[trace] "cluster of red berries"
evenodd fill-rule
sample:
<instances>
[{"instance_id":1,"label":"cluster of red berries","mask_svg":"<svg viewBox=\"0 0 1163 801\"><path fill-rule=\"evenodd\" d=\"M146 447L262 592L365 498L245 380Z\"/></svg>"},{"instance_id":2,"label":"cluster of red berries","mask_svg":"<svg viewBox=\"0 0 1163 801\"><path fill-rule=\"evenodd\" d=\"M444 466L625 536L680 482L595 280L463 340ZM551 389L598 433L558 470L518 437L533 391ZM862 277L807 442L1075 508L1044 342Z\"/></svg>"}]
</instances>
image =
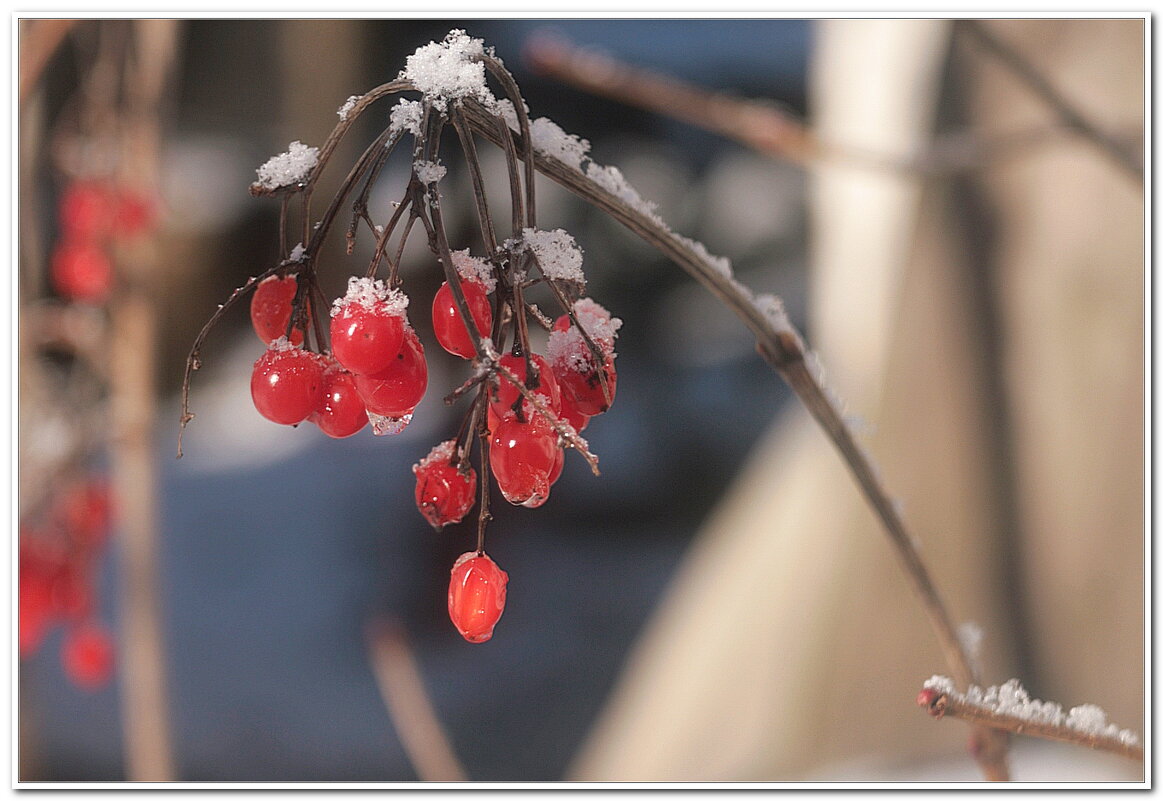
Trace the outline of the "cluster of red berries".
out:
<instances>
[{"instance_id":1,"label":"cluster of red berries","mask_svg":"<svg viewBox=\"0 0 1163 801\"><path fill-rule=\"evenodd\" d=\"M114 272L108 249L111 242L132 240L148 230L155 220L153 205L135 192L95 180L76 180L69 184L60 198L58 213L60 236L52 254L50 264L50 278L55 291L66 299L86 303L101 304L107 299L113 286Z\"/></svg>"},{"instance_id":2,"label":"cluster of red berries","mask_svg":"<svg viewBox=\"0 0 1163 801\"><path fill-rule=\"evenodd\" d=\"M305 333L293 318L298 284L294 275L271 275L258 284L250 304L254 331L269 346L254 364L251 380L252 401L261 415L278 424L295 425L309 420L331 437L353 436L370 421L375 434L397 433L406 426L426 390L428 371L423 347L407 319L408 296L371 278L350 278L347 294L331 306L330 353L317 353L304 347ZM507 354L499 359L496 379L488 388L489 468L504 498L512 504L533 508L544 504L564 465L565 442L548 418L504 375L508 370L557 418L581 432L592 417L607 410L615 395L614 340L619 322L593 301L585 297L574 304L574 317L587 329L584 336L565 313L554 324L546 354ZM477 475L456 439L440 443L415 467L417 508L435 529L462 521L476 503ZM506 575L482 551L466 553L455 564L449 594L449 614L463 636L474 643L488 640L504 605ZM446 281L434 295L432 307L433 334L444 350L467 360L478 356L477 349ZM486 282L462 273L460 288L479 334L489 336L494 315Z\"/></svg>"},{"instance_id":3,"label":"cluster of red berries","mask_svg":"<svg viewBox=\"0 0 1163 801\"><path fill-rule=\"evenodd\" d=\"M30 657L39 650L49 632L57 625L65 625L61 656L65 673L76 686L90 690L98 689L109 682L113 668L113 647L111 635L95 616L93 578L98 558L109 536L110 522L110 497L108 488L103 481L92 479L71 485L53 503L44 518L44 523L33 528L22 526L18 559L18 644L21 657Z\"/></svg>"}]
</instances>

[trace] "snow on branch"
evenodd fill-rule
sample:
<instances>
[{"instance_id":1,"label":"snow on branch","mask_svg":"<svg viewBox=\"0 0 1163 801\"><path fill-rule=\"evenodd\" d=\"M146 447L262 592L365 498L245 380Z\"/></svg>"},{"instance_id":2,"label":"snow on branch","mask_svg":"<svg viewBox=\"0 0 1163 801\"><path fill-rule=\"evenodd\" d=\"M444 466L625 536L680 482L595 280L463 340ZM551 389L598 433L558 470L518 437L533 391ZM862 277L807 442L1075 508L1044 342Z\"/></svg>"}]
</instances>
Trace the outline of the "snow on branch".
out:
<instances>
[{"instance_id":1,"label":"snow on branch","mask_svg":"<svg viewBox=\"0 0 1163 801\"><path fill-rule=\"evenodd\" d=\"M1118 754L1141 761L1145 758L1141 739L1132 731L1109 722L1105 711L1097 705L1085 704L1066 710L1056 702L1032 699L1018 679L1011 679L999 686L981 687L971 684L965 694L957 691L953 680L945 676L935 675L925 681L917 700L918 705L926 708L930 715L939 719L945 716L955 717L971 723L1037 737L1071 743Z\"/></svg>"}]
</instances>

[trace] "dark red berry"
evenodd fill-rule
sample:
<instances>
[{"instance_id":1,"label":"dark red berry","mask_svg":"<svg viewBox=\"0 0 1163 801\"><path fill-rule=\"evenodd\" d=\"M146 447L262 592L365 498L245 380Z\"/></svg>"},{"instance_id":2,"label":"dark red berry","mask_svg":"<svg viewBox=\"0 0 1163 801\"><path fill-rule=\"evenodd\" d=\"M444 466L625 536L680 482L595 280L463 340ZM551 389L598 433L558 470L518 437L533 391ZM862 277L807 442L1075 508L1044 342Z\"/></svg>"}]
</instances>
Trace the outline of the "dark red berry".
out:
<instances>
[{"instance_id":1,"label":"dark red berry","mask_svg":"<svg viewBox=\"0 0 1163 801\"><path fill-rule=\"evenodd\" d=\"M427 387L428 371L423 347L414 330L408 325L404 332L403 345L388 367L373 375L355 375L355 385L369 412L395 419L410 414L423 397Z\"/></svg>"},{"instance_id":2,"label":"dark red berry","mask_svg":"<svg viewBox=\"0 0 1163 801\"><path fill-rule=\"evenodd\" d=\"M50 275L54 290L66 299L90 303L100 303L108 298L113 284L113 266L103 248L94 241L75 239L57 245L51 258Z\"/></svg>"},{"instance_id":3,"label":"dark red berry","mask_svg":"<svg viewBox=\"0 0 1163 801\"><path fill-rule=\"evenodd\" d=\"M432 308L432 321L434 333L440 345L448 352L466 359L471 358L477 353L466 326L455 303L451 289L445 281L435 295ZM460 285L466 302L480 335L485 338L490 335L492 323L492 310L485 288L479 282L470 280L461 280Z\"/></svg>"},{"instance_id":4,"label":"dark red berry","mask_svg":"<svg viewBox=\"0 0 1163 801\"><path fill-rule=\"evenodd\" d=\"M435 447L424 460L413 466L413 471L416 476L416 489L415 494L417 506L421 513L435 529L440 530L446 525L460 522L475 504L476 474L472 467L466 464L461 467L452 464L455 444L453 440L449 440Z\"/></svg>"},{"instance_id":5,"label":"dark red berry","mask_svg":"<svg viewBox=\"0 0 1163 801\"><path fill-rule=\"evenodd\" d=\"M112 674L114 653L112 641L105 629L96 623L91 622L68 629L62 647L62 660L66 674L75 685L87 690L95 690L107 684Z\"/></svg>"},{"instance_id":6,"label":"dark red berry","mask_svg":"<svg viewBox=\"0 0 1163 801\"><path fill-rule=\"evenodd\" d=\"M30 557L26 548L21 546L19 558L18 596L18 630L19 652L22 657L30 656L37 651L54 618L52 577L41 560Z\"/></svg>"},{"instance_id":7,"label":"dark red berry","mask_svg":"<svg viewBox=\"0 0 1163 801\"><path fill-rule=\"evenodd\" d=\"M319 406L309 417L324 433L333 438L344 438L354 435L369 422L365 406L356 388L355 377L337 364L333 364L324 371L322 398Z\"/></svg>"},{"instance_id":8,"label":"dark red berry","mask_svg":"<svg viewBox=\"0 0 1163 801\"><path fill-rule=\"evenodd\" d=\"M325 364L318 355L289 345L284 338L274 342L255 363L251 380L252 399L257 410L267 419L280 424L294 425L306 419L321 403Z\"/></svg>"},{"instance_id":9,"label":"dark red berry","mask_svg":"<svg viewBox=\"0 0 1163 801\"><path fill-rule=\"evenodd\" d=\"M291 317L293 300L297 289L297 281L295 276L280 277L273 274L264 279L256 287L251 301L250 312L253 328L260 339L266 344L286 335L287 328ZM295 345L303 344L303 332L297 328L292 331L290 342Z\"/></svg>"},{"instance_id":10,"label":"dark red berry","mask_svg":"<svg viewBox=\"0 0 1163 801\"><path fill-rule=\"evenodd\" d=\"M557 435L544 417L539 415L524 423L513 418L501 420L493 431L490 446L490 466L499 487L506 500L515 505L538 506L548 497L550 486L549 476L555 465L557 446Z\"/></svg>"},{"instance_id":11,"label":"dark red berry","mask_svg":"<svg viewBox=\"0 0 1163 801\"><path fill-rule=\"evenodd\" d=\"M452 567L448 598L448 606L450 618L462 636L470 642L479 643L489 640L505 606L508 575L485 554L470 552L460 556Z\"/></svg>"},{"instance_id":12,"label":"dark red berry","mask_svg":"<svg viewBox=\"0 0 1163 801\"><path fill-rule=\"evenodd\" d=\"M539 354L530 354L530 359L536 366L539 378L539 385L533 392L557 415L560 410L560 392L557 382L547 361ZM496 415L503 418L515 415L514 406L520 395L518 388L502 375L498 373L498 388L491 400L491 407ZM526 361L524 357L508 354L500 358L500 364L510 370L530 389L526 374ZM532 404L526 399L522 403L523 418L528 419L537 413Z\"/></svg>"}]
</instances>

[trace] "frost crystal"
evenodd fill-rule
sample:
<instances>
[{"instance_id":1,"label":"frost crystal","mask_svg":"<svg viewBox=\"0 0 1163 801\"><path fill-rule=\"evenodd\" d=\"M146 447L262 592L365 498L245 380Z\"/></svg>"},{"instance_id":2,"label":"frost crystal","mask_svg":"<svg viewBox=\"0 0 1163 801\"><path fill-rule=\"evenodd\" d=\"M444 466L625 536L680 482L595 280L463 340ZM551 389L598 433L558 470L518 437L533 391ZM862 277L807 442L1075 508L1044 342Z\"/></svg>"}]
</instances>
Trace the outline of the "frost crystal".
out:
<instances>
[{"instance_id":1,"label":"frost crystal","mask_svg":"<svg viewBox=\"0 0 1163 801\"><path fill-rule=\"evenodd\" d=\"M662 220L655 212L656 204L643 199L636 190L625 178L617 167L599 165L591 161L585 170L585 174L592 180L656 223L662 224Z\"/></svg>"},{"instance_id":2,"label":"frost crystal","mask_svg":"<svg viewBox=\"0 0 1163 801\"><path fill-rule=\"evenodd\" d=\"M432 162L418 160L414 164L414 169L419 180L425 184L432 184L438 182L447 172L446 168L442 165Z\"/></svg>"},{"instance_id":3,"label":"frost crystal","mask_svg":"<svg viewBox=\"0 0 1163 801\"><path fill-rule=\"evenodd\" d=\"M414 474L431 464L439 462L447 463L451 462L455 451L455 440L449 439L434 446L428 454L419 462L412 467Z\"/></svg>"},{"instance_id":4,"label":"frost crystal","mask_svg":"<svg viewBox=\"0 0 1163 801\"><path fill-rule=\"evenodd\" d=\"M299 262L303 260L305 249L301 242L296 244L289 254L288 260L294 262Z\"/></svg>"},{"instance_id":5,"label":"frost crystal","mask_svg":"<svg viewBox=\"0 0 1163 801\"><path fill-rule=\"evenodd\" d=\"M412 100L402 99L392 108L389 117L389 124L390 134L394 136L405 130L416 136L420 135L420 129L423 115L421 102Z\"/></svg>"},{"instance_id":6,"label":"frost crystal","mask_svg":"<svg viewBox=\"0 0 1163 801\"><path fill-rule=\"evenodd\" d=\"M433 106L441 111L447 110L447 101L467 96L473 96L487 107L492 107L496 101L486 85L484 64L479 60L484 54L483 40L470 38L463 30L453 29L441 43L432 42L420 48L407 58L405 70L401 72L399 78L411 81L417 89L425 94Z\"/></svg>"},{"instance_id":7,"label":"frost crystal","mask_svg":"<svg viewBox=\"0 0 1163 801\"><path fill-rule=\"evenodd\" d=\"M1132 730L1120 728L1108 722L1105 710L1094 704L1085 704L1071 708L1068 713L1064 713L1061 704L1031 698L1018 679L1011 679L1001 685L986 688L970 685L964 694L957 693L953 680L947 677L936 675L926 681L923 686L935 690L961 702L977 706L988 712L1032 723L1072 729L1083 735L1116 739L1127 745L1139 745L1139 738Z\"/></svg>"},{"instance_id":8,"label":"frost crystal","mask_svg":"<svg viewBox=\"0 0 1163 801\"><path fill-rule=\"evenodd\" d=\"M728 277L732 277L732 268L729 259L712 255L701 242L678 235L674 233L675 238L695 252L699 258L718 272Z\"/></svg>"},{"instance_id":9,"label":"frost crystal","mask_svg":"<svg viewBox=\"0 0 1163 801\"><path fill-rule=\"evenodd\" d=\"M272 190L305 182L318 161L319 148L306 146L297 140L290 144L287 152L274 156L257 169L258 182L262 187Z\"/></svg>"},{"instance_id":10,"label":"frost crystal","mask_svg":"<svg viewBox=\"0 0 1163 801\"><path fill-rule=\"evenodd\" d=\"M338 298L333 302L330 316L335 317L355 303L368 310L376 309L380 313L399 316L404 316L409 301L408 296L399 290L387 288L382 280L353 276L349 278L347 293L343 298Z\"/></svg>"},{"instance_id":11,"label":"frost crystal","mask_svg":"<svg viewBox=\"0 0 1163 801\"><path fill-rule=\"evenodd\" d=\"M362 96L358 95L354 95L349 97L345 103L337 110L337 114L341 121L347 121L348 116Z\"/></svg>"},{"instance_id":12,"label":"frost crystal","mask_svg":"<svg viewBox=\"0 0 1163 801\"><path fill-rule=\"evenodd\" d=\"M584 285L585 277L582 268L583 253L573 237L563 229L548 231L527 228L522 231L522 243L532 250L545 276L551 279L573 281Z\"/></svg>"},{"instance_id":13,"label":"frost crystal","mask_svg":"<svg viewBox=\"0 0 1163 801\"><path fill-rule=\"evenodd\" d=\"M538 152L557 159L579 171L583 170L582 164L590 148L589 142L574 135L567 133L551 120L543 116L530 122L530 135L533 148ZM515 113L513 123L517 122ZM517 124L511 127L518 128Z\"/></svg>"},{"instance_id":14,"label":"frost crystal","mask_svg":"<svg viewBox=\"0 0 1163 801\"><path fill-rule=\"evenodd\" d=\"M475 281L483 285L487 293L492 293L497 285L492 266L483 259L471 256L468 249L451 252L452 262L454 267L462 279Z\"/></svg>"}]
</instances>

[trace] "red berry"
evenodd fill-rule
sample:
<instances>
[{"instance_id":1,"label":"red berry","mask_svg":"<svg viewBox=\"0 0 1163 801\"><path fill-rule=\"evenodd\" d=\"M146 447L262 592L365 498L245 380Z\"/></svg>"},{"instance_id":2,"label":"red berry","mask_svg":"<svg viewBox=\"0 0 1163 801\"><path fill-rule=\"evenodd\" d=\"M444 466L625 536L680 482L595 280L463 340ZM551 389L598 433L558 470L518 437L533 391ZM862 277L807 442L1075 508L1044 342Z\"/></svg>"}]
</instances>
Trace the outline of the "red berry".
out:
<instances>
[{"instance_id":1,"label":"red berry","mask_svg":"<svg viewBox=\"0 0 1163 801\"><path fill-rule=\"evenodd\" d=\"M153 226L156 216L156 212L154 204L150 198L133 190L123 189L117 195L114 218L112 222L113 235L123 239L131 239L145 233Z\"/></svg>"},{"instance_id":2,"label":"red berry","mask_svg":"<svg viewBox=\"0 0 1163 801\"><path fill-rule=\"evenodd\" d=\"M563 395L570 395L576 409L579 413L591 416L605 412L613 402L616 391L617 377L612 355L607 355L605 359L606 378L609 396L605 394L597 365L592 354L586 353L584 357L575 360L568 365L554 364L555 374Z\"/></svg>"},{"instance_id":3,"label":"red berry","mask_svg":"<svg viewBox=\"0 0 1163 801\"><path fill-rule=\"evenodd\" d=\"M333 364L326 369L323 379L322 399L319 406L309 417L324 433L333 438L344 438L354 435L369 422L365 406L357 390L355 377L337 364Z\"/></svg>"},{"instance_id":4,"label":"red berry","mask_svg":"<svg viewBox=\"0 0 1163 801\"><path fill-rule=\"evenodd\" d=\"M462 636L470 642L479 643L489 640L504 609L508 576L484 553L467 552L459 557L452 568L448 599L448 606L450 618Z\"/></svg>"},{"instance_id":5,"label":"red berry","mask_svg":"<svg viewBox=\"0 0 1163 801\"><path fill-rule=\"evenodd\" d=\"M448 352L466 359L471 358L476 354L475 347L453 298L452 292L447 282L444 282L435 295L432 308L432 322L435 335L440 345ZM477 281L461 280L460 286L479 333L483 338L490 335L492 323L492 309L484 286Z\"/></svg>"},{"instance_id":6,"label":"red berry","mask_svg":"<svg viewBox=\"0 0 1163 801\"><path fill-rule=\"evenodd\" d=\"M87 623L69 629L62 645L62 659L66 673L76 686L90 690L95 690L106 684L112 675L113 661L113 646L109 634L97 623Z\"/></svg>"},{"instance_id":7,"label":"red berry","mask_svg":"<svg viewBox=\"0 0 1163 801\"><path fill-rule=\"evenodd\" d=\"M375 300L366 305L355 301L341 301L331 321L331 344L334 357L353 374L372 375L386 370L400 352L404 339L405 317L385 301Z\"/></svg>"},{"instance_id":8,"label":"red berry","mask_svg":"<svg viewBox=\"0 0 1163 801\"><path fill-rule=\"evenodd\" d=\"M53 287L61 296L71 300L93 303L103 302L109 296L113 283L113 266L101 246L92 241L77 239L58 244L52 256L50 268Z\"/></svg>"},{"instance_id":9,"label":"red berry","mask_svg":"<svg viewBox=\"0 0 1163 801\"><path fill-rule=\"evenodd\" d=\"M476 474L472 467L467 464L460 468L453 464L455 442L449 440L435 447L426 458L412 467L416 478L416 504L421 513L435 529L440 530L447 524L460 522L475 504Z\"/></svg>"},{"instance_id":10,"label":"red berry","mask_svg":"<svg viewBox=\"0 0 1163 801\"><path fill-rule=\"evenodd\" d=\"M539 415L522 424L515 418L500 421L493 431L490 446L490 466L499 487L506 500L515 505L538 506L548 497L550 486L549 476L555 465L557 446L557 435L544 417Z\"/></svg>"},{"instance_id":11,"label":"red berry","mask_svg":"<svg viewBox=\"0 0 1163 801\"><path fill-rule=\"evenodd\" d=\"M284 338L274 342L255 363L251 381L252 400L259 413L273 422L290 425L302 422L321 404L325 364L318 355L289 345Z\"/></svg>"},{"instance_id":12,"label":"red berry","mask_svg":"<svg viewBox=\"0 0 1163 801\"><path fill-rule=\"evenodd\" d=\"M559 479L563 471L565 460L565 449L558 447L556 453L556 457L554 466L548 477L549 482L551 486Z\"/></svg>"},{"instance_id":13,"label":"red berry","mask_svg":"<svg viewBox=\"0 0 1163 801\"><path fill-rule=\"evenodd\" d=\"M72 560L61 565L52 577L52 606L55 613L64 618L72 620L82 620L88 617L92 609L93 599L93 592L88 575L83 566Z\"/></svg>"},{"instance_id":14,"label":"red berry","mask_svg":"<svg viewBox=\"0 0 1163 801\"><path fill-rule=\"evenodd\" d=\"M36 652L53 620L54 615L52 578L42 561L32 556L22 545L19 556L18 601L19 625L18 635L20 656L26 657Z\"/></svg>"},{"instance_id":15,"label":"red berry","mask_svg":"<svg viewBox=\"0 0 1163 801\"><path fill-rule=\"evenodd\" d=\"M59 220L66 237L93 240L103 239L110 233L116 213L117 201L115 193L101 183L94 181L75 181L68 186L61 197L59 207Z\"/></svg>"},{"instance_id":16,"label":"red berry","mask_svg":"<svg viewBox=\"0 0 1163 801\"><path fill-rule=\"evenodd\" d=\"M253 328L260 339L267 344L285 335L291 317L293 300L297 289L297 279L290 275L283 277L272 275L264 279L256 287L251 301L250 312ZM292 331L290 342L296 346L303 343L303 332L297 328Z\"/></svg>"},{"instance_id":17,"label":"red berry","mask_svg":"<svg viewBox=\"0 0 1163 801\"><path fill-rule=\"evenodd\" d=\"M590 419L590 415L582 414L577 408L577 403L572 392L560 392L560 407L559 416L570 424L579 433L587 427Z\"/></svg>"},{"instance_id":18,"label":"red berry","mask_svg":"<svg viewBox=\"0 0 1163 801\"><path fill-rule=\"evenodd\" d=\"M560 409L560 392L557 382L547 361L539 354L530 354L530 359L536 366L539 379L539 386L533 390L556 415ZM515 415L514 406L520 395L518 388L502 375L498 375L499 386L490 403L495 414L502 419ZM500 358L500 364L510 370L528 387L526 372L526 361L524 357L508 354ZM523 400L522 405L523 415L526 420L538 413L528 400Z\"/></svg>"},{"instance_id":19,"label":"red berry","mask_svg":"<svg viewBox=\"0 0 1163 801\"><path fill-rule=\"evenodd\" d=\"M409 414L422 399L427 387L428 371L423 347L411 326L405 326L403 344L389 366L373 375L355 375L355 385L368 411L385 417L396 418Z\"/></svg>"},{"instance_id":20,"label":"red berry","mask_svg":"<svg viewBox=\"0 0 1163 801\"><path fill-rule=\"evenodd\" d=\"M61 522L69 535L81 548L97 548L108 538L111 516L111 502L109 485L104 481L94 479L75 484L67 489L59 503Z\"/></svg>"}]
</instances>

